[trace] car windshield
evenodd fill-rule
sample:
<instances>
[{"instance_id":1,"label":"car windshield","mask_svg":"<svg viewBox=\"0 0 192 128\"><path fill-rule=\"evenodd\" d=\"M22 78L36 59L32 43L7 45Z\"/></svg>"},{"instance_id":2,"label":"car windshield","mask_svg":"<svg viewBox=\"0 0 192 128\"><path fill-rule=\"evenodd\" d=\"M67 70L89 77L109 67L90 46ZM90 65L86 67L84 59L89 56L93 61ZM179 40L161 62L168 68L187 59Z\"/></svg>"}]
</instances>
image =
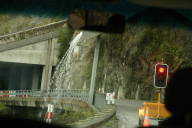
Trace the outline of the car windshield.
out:
<instances>
[{"instance_id":1,"label":"car windshield","mask_svg":"<svg viewBox=\"0 0 192 128\"><path fill-rule=\"evenodd\" d=\"M192 66L192 37L192 11L188 9L168 8L160 8L129 3L125 0L115 0L110 2L94 1L74 1L49 0L9 1L3 1L0 7L0 117L4 117L8 116L16 118L27 119L54 125L81 128L93 127L112 128L132 128L140 126L145 126L158 125L163 121L169 118L173 114L165 107L164 100L165 91L168 82L171 78L173 73L179 69ZM90 15L89 11L93 11L91 21L98 24L103 24L108 17L117 14L125 17L121 20L125 21L123 32L115 32L122 25L120 21L119 17L115 17L114 31L110 29L106 32L84 29L73 29L74 26L78 27L85 24L89 24L88 20L82 18ZM76 11L75 15L69 15L76 9L81 9ZM88 11L85 13L80 10Z\"/></svg>"}]
</instances>

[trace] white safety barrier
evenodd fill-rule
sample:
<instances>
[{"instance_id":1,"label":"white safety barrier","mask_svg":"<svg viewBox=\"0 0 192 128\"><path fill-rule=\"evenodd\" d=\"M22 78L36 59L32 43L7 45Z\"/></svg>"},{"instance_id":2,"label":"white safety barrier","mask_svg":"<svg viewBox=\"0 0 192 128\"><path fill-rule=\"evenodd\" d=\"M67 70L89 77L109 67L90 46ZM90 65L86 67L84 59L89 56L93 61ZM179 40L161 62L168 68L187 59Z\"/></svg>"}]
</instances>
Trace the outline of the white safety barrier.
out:
<instances>
[{"instance_id":1,"label":"white safety barrier","mask_svg":"<svg viewBox=\"0 0 192 128\"><path fill-rule=\"evenodd\" d=\"M11 91L5 90L4 91L0 91L0 95L1 93L0 97L15 97L16 95L15 96L15 91Z\"/></svg>"},{"instance_id":2,"label":"white safety barrier","mask_svg":"<svg viewBox=\"0 0 192 128\"><path fill-rule=\"evenodd\" d=\"M0 97L21 97L26 98L30 96L29 93L31 92L27 90L2 90L4 91L0 91Z\"/></svg>"},{"instance_id":3,"label":"white safety barrier","mask_svg":"<svg viewBox=\"0 0 192 128\"><path fill-rule=\"evenodd\" d=\"M6 91L2 91L2 95L3 93L2 97L9 97L9 91L5 90Z\"/></svg>"},{"instance_id":4,"label":"white safety barrier","mask_svg":"<svg viewBox=\"0 0 192 128\"><path fill-rule=\"evenodd\" d=\"M45 115L45 119L46 123L51 123L52 122L53 112L53 105L52 104L48 104L48 110Z\"/></svg>"},{"instance_id":5,"label":"white safety barrier","mask_svg":"<svg viewBox=\"0 0 192 128\"><path fill-rule=\"evenodd\" d=\"M16 97L16 93L15 95L16 91L9 91L9 97Z\"/></svg>"},{"instance_id":6,"label":"white safety barrier","mask_svg":"<svg viewBox=\"0 0 192 128\"><path fill-rule=\"evenodd\" d=\"M107 104L115 104L115 92L111 93L106 93L106 98Z\"/></svg>"},{"instance_id":7,"label":"white safety barrier","mask_svg":"<svg viewBox=\"0 0 192 128\"><path fill-rule=\"evenodd\" d=\"M0 97L17 97L21 98L36 97L58 97L58 93L61 97L69 98L77 100L81 100L87 102L88 102L88 98L89 94L88 96L89 91L87 90L80 89L64 90L60 89L62 90L0 90Z\"/></svg>"},{"instance_id":8,"label":"white safety barrier","mask_svg":"<svg viewBox=\"0 0 192 128\"><path fill-rule=\"evenodd\" d=\"M113 92L111 97L113 98L111 100L112 104L115 104L115 92Z\"/></svg>"},{"instance_id":9,"label":"white safety barrier","mask_svg":"<svg viewBox=\"0 0 192 128\"><path fill-rule=\"evenodd\" d=\"M107 104L110 104L110 93L106 93L106 98Z\"/></svg>"}]
</instances>

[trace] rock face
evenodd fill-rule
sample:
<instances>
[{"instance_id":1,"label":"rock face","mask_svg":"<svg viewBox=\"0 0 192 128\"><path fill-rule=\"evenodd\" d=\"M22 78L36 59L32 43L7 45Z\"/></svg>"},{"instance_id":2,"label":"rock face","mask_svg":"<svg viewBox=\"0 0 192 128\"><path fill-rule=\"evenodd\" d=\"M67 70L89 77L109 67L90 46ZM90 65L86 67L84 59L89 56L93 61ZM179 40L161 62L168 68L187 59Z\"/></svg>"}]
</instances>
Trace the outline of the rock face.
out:
<instances>
[{"instance_id":1,"label":"rock face","mask_svg":"<svg viewBox=\"0 0 192 128\"><path fill-rule=\"evenodd\" d=\"M101 44L97 73L96 86L97 90L103 90L106 92L110 92L115 91L118 98L140 99L151 100L156 100L156 90L153 86L153 81L154 65L159 62L163 62L168 64L170 68L169 72L173 72L178 69L184 67L192 65L190 58L192 58L192 54L189 52L192 51L192 30L191 21L174 11L162 9L154 9L150 8L145 10L134 16L127 21L126 30L123 34L101 34L99 40ZM71 88L89 88L90 83L92 63L93 59L94 47L94 43L96 39L86 41L82 42L75 54L74 62L72 65L73 67L69 74L74 77L71 77Z\"/></svg>"},{"instance_id":2,"label":"rock face","mask_svg":"<svg viewBox=\"0 0 192 128\"><path fill-rule=\"evenodd\" d=\"M129 98L134 99L134 98L152 100L156 99L156 90L153 86L153 81L154 65L159 62L167 63L170 67L170 72L173 72L179 68L187 66L191 66L190 60L191 56L190 52L192 47L191 45L192 39L190 38L192 34L190 21L179 14L173 11L168 10L150 9L146 9L146 10L128 20L126 32L121 35L101 35L102 48L100 58L99 68L97 80L97 83L99 83L98 87L105 86L106 91L115 91L121 96L123 92L125 98Z\"/></svg>"}]
</instances>

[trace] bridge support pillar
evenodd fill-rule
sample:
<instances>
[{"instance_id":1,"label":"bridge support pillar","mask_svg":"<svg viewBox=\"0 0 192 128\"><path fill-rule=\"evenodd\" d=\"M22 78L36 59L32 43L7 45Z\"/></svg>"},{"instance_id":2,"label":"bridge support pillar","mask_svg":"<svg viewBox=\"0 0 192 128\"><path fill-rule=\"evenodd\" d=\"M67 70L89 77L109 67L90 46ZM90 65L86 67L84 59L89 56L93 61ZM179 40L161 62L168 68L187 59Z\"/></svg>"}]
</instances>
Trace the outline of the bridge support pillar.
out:
<instances>
[{"instance_id":1,"label":"bridge support pillar","mask_svg":"<svg viewBox=\"0 0 192 128\"><path fill-rule=\"evenodd\" d=\"M96 74L98 61L99 55L100 44L99 37L98 35L96 45L94 53L94 57L92 71L91 81L89 95L89 99L88 100L89 104L93 104L95 92L95 88Z\"/></svg>"},{"instance_id":2,"label":"bridge support pillar","mask_svg":"<svg viewBox=\"0 0 192 128\"><path fill-rule=\"evenodd\" d=\"M45 90L49 89L49 85L51 78L52 68L54 56L53 53L54 55L54 45L51 38L50 40L49 38L48 42L48 46L47 53L46 63L44 67L43 68L42 79L41 86L41 90Z\"/></svg>"}]
</instances>

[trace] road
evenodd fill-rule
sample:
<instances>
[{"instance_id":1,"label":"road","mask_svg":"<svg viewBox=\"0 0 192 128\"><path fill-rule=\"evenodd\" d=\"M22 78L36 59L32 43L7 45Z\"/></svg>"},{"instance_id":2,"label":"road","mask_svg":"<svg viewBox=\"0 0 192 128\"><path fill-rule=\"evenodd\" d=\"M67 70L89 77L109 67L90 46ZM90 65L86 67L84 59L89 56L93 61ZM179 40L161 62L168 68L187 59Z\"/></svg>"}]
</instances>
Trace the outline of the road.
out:
<instances>
[{"instance_id":1,"label":"road","mask_svg":"<svg viewBox=\"0 0 192 128\"><path fill-rule=\"evenodd\" d=\"M138 111L139 109L142 105L144 101L138 100L131 100L125 99L123 100L115 100L116 109L117 113L116 111L116 116L118 120L118 128L136 128L134 127L138 126L139 117L138 116ZM104 95L99 94L101 95L96 95L95 104L98 108L102 109L106 104L106 101L102 99L105 99L105 95L103 94ZM107 128L109 127L104 127Z\"/></svg>"},{"instance_id":2,"label":"road","mask_svg":"<svg viewBox=\"0 0 192 128\"><path fill-rule=\"evenodd\" d=\"M139 118L138 115L138 111L144 101L128 100L117 100L116 102L117 110L116 117L117 117L119 121L118 122L118 128L136 128L134 127L138 126L138 122Z\"/></svg>"}]
</instances>

